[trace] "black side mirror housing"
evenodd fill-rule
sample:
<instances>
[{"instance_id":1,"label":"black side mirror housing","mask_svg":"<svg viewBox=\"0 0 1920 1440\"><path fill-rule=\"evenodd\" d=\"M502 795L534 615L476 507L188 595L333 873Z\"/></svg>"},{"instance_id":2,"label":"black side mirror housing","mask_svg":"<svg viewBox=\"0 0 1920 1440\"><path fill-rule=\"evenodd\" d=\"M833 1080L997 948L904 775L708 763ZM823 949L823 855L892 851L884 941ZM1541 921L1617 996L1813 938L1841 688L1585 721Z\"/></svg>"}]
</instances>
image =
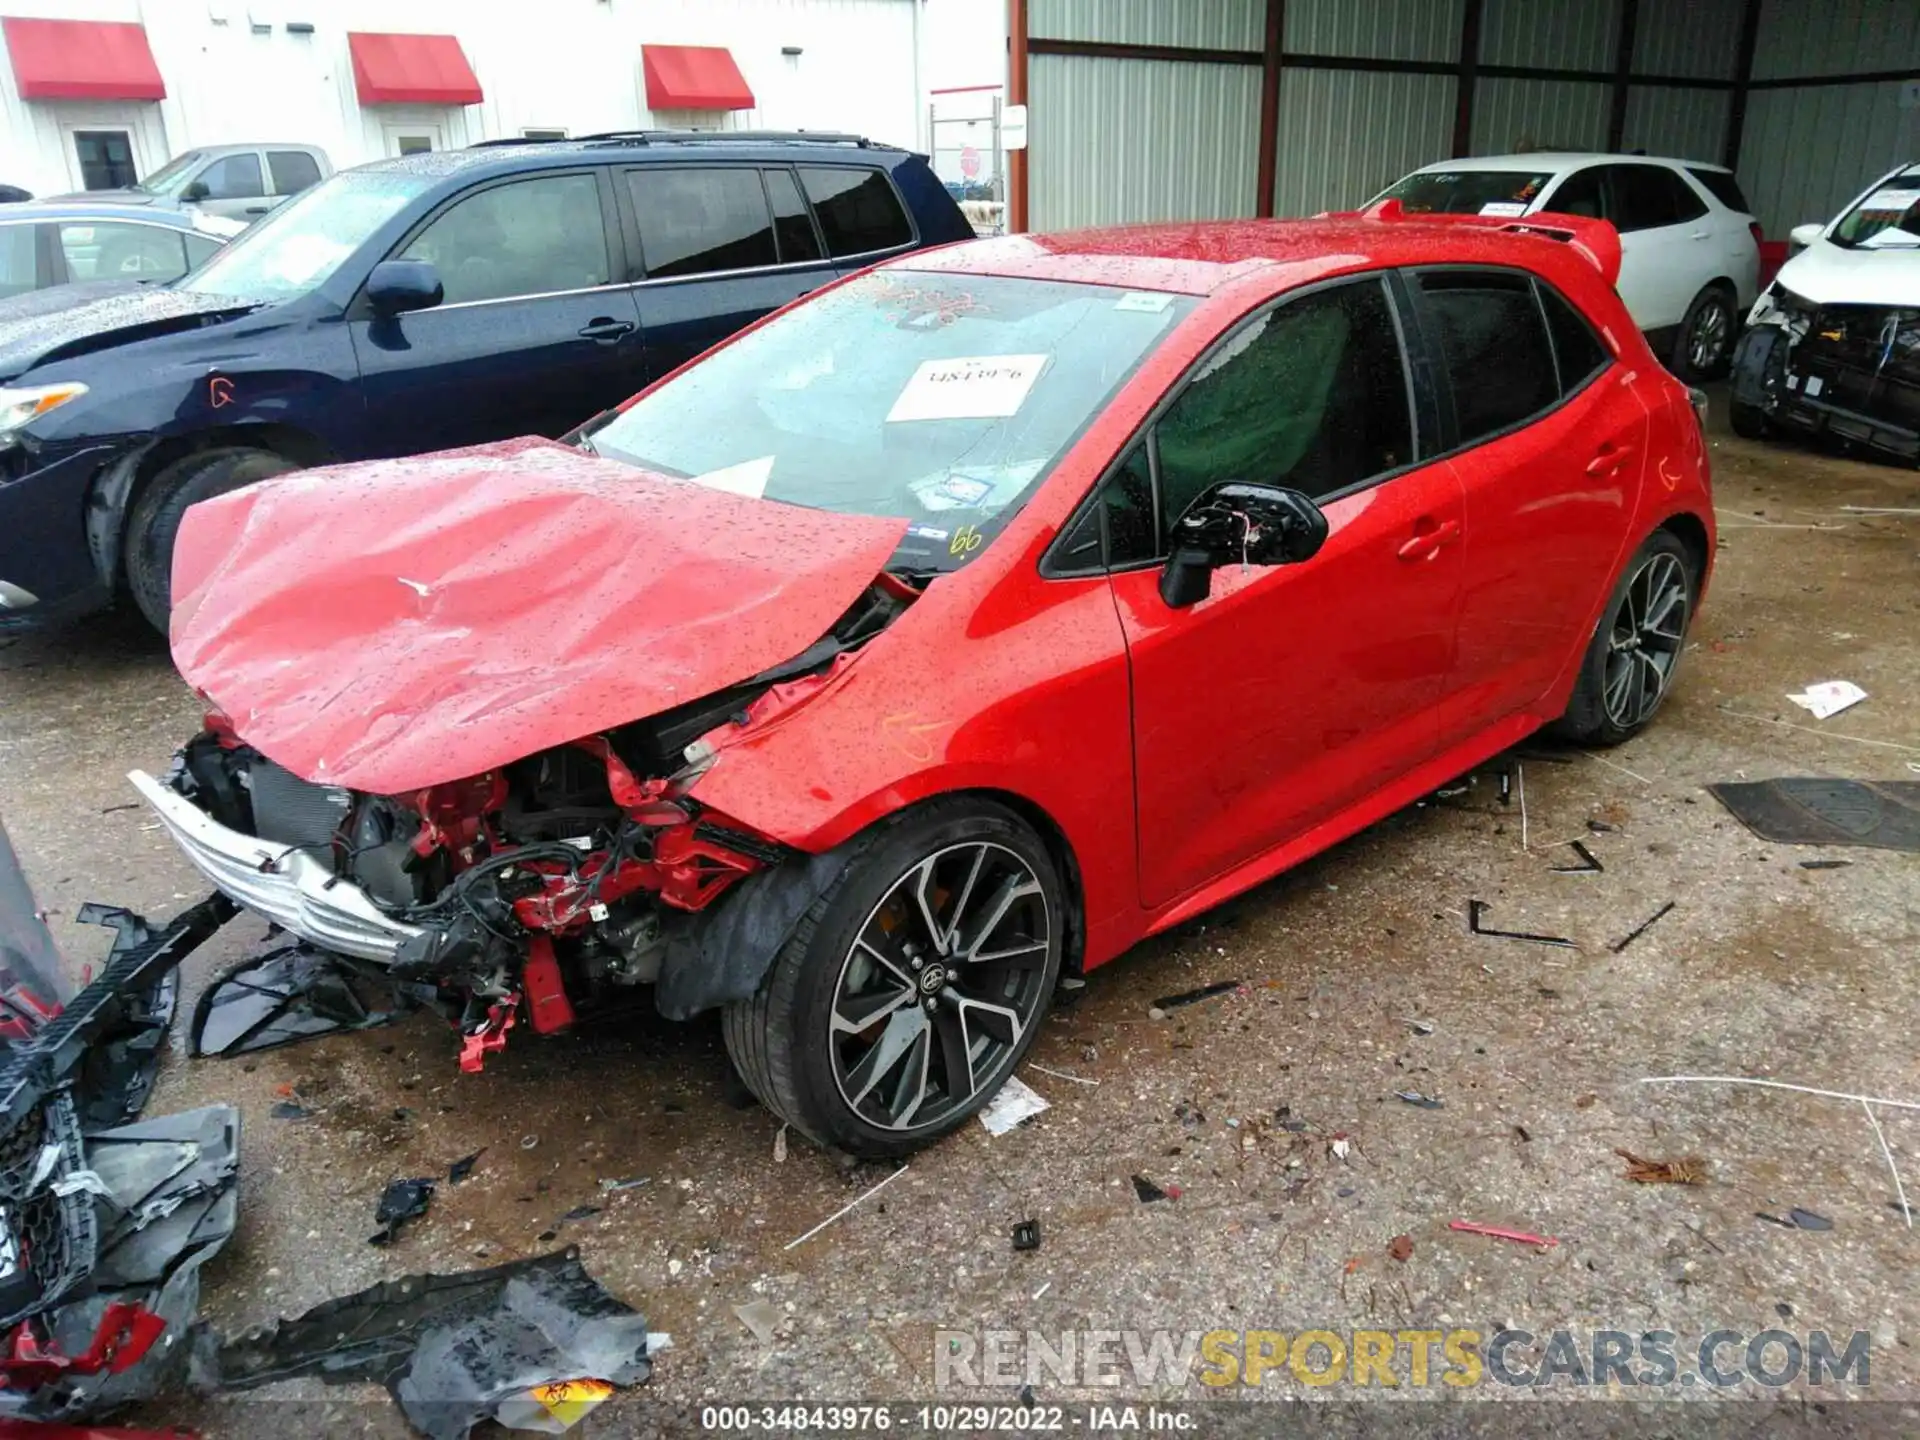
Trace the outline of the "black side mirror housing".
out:
<instances>
[{"instance_id":1,"label":"black side mirror housing","mask_svg":"<svg viewBox=\"0 0 1920 1440\"><path fill-rule=\"evenodd\" d=\"M434 307L444 300L444 288L435 266L429 262L414 260L387 260L374 265L365 286L366 298L377 314L387 316Z\"/></svg>"},{"instance_id":2,"label":"black side mirror housing","mask_svg":"<svg viewBox=\"0 0 1920 1440\"><path fill-rule=\"evenodd\" d=\"M207 200L210 196L210 189L203 181L195 180L184 186L180 192L181 202L192 203Z\"/></svg>"},{"instance_id":3,"label":"black side mirror housing","mask_svg":"<svg viewBox=\"0 0 1920 1440\"><path fill-rule=\"evenodd\" d=\"M1259 483L1232 481L1217 485L1198 497L1173 527L1170 557L1159 581L1161 598L1171 608L1186 608L1209 596L1212 572L1221 566L1234 563L1265 566L1303 562L1318 552L1328 536L1326 516L1313 501L1299 491Z\"/></svg>"}]
</instances>

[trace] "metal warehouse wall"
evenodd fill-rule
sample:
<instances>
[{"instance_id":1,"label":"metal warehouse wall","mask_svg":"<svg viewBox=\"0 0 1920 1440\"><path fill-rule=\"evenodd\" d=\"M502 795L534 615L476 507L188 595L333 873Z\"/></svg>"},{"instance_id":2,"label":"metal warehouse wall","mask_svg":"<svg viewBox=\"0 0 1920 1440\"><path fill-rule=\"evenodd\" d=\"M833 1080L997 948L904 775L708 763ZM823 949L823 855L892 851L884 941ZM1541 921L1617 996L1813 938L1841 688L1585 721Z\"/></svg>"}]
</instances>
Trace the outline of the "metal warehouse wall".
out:
<instances>
[{"instance_id":1,"label":"metal warehouse wall","mask_svg":"<svg viewBox=\"0 0 1920 1440\"><path fill-rule=\"evenodd\" d=\"M1920 157L1920 4L1913 0L1009 0L1013 99L1030 104L1031 143L1013 201L1016 223L1035 230L1139 220L1305 214L1360 205L1408 169L1448 157L1536 148L1617 149L1734 164L1769 236L1808 218L1825 217L1896 160Z\"/></svg>"}]
</instances>

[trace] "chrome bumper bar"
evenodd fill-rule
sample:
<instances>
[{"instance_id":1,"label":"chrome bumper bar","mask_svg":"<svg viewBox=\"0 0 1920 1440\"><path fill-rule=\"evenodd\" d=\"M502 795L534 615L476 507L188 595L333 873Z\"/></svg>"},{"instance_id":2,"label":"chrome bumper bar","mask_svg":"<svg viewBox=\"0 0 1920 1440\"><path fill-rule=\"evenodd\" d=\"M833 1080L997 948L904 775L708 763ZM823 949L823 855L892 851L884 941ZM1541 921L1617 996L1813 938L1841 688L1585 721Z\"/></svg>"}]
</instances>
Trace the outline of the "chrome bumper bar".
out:
<instances>
[{"instance_id":1,"label":"chrome bumper bar","mask_svg":"<svg viewBox=\"0 0 1920 1440\"><path fill-rule=\"evenodd\" d=\"M391 963L399 946L421 931L385 916L357 884L336 878L327 862L307 850L238 833L219 824L194 804L143 771L135 770L127 778L157 814L190 861L216 886L241 906L322 948L369 961Z\"/></svg>"}]
</instances>

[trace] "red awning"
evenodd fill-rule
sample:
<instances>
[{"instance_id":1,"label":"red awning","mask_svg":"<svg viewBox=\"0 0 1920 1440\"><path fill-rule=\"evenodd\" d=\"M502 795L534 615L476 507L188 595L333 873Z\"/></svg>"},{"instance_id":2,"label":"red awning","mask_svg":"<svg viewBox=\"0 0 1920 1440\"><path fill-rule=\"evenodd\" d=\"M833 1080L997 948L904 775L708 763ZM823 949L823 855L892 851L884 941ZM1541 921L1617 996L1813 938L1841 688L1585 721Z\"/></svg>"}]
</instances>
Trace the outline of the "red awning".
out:
<instances>
[{"instance_id":1,"label":"red awning","mask_svg":"<svg viewBox=\"0 0 1920 1440\"><path fill-rule=\"evenodd\" d=\"M723 47L642 45L642 58L649 109L741 110L754 108L756 101L729 50Z\"/></svg>"},{"instance_id":2,"label":"red awning","mask_svg":"<svg viewBox=\"0 0 1920 1440\"><path fill-rule=\"evenodd\" d=\"M349 32L348 39L357 93L362 105L396 104L469 105L483 101L483 92L457 38L451 35Z\"/></svg>"},{"instance_id":3,"label":"red awning","mask_svg":"<svg viewBox=\"0 0 1920 1440\"><path fill-rule=\"evenodd\" d=\"M167 93L141 24L129 23L37 19L8 16L0 18L20 96L24 100L163 100Z\"/></svg>"}]
</instances>

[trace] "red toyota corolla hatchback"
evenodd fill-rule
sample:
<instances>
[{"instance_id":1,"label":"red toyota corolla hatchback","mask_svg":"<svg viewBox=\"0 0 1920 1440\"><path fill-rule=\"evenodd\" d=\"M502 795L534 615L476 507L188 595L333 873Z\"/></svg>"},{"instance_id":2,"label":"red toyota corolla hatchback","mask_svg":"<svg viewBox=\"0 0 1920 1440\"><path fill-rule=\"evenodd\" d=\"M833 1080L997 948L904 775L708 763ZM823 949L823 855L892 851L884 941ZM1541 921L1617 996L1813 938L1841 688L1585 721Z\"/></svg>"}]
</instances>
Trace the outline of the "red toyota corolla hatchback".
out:
<instances>
[{"instance_id":1,"label":"red toyota corolla hatchback","mask_svg":"<svg viewBox=\"0 0 1920 1440\"><path fill-rule=\"evenodd\" d=\"M765 1104L814 1140L864 1157L902 1154L959 1125L997 1091L1030 1046L1063 970L1088 970L1381 818L1548 723L1583 743L1616 743L1650 722L1671 684L1714 552L1706 456L1690 393L1654 360L1612 289L1619 241L1605 224L1574 218L1411 220L1390 207L1363 216L1010 237L909 256L799 301L558 444L538 440L293 474L193 507L177 548L173 655L212 713L165 778L133 777L192 861L239 902L320 948L415 982L459 1021L471 1069L517 1020L546 1033L637 985L671 1018L721 1008L731 1056Z\"/></svg>"}]
</instances>

